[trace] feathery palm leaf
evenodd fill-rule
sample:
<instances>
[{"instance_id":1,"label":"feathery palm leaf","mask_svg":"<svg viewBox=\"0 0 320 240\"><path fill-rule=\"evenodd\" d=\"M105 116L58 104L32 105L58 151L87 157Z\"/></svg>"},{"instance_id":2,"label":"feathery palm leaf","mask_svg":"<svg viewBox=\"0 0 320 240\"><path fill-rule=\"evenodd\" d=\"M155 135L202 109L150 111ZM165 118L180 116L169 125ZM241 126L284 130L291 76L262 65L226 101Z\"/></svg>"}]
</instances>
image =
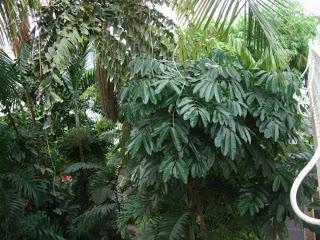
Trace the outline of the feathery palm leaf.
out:
<instances>
[{"instance_id":1,"label":"feathery palm leaf","mask_svg":"<svg viewBox=\"0 0 320 240\"><path fill-rule=\"evenodd\" d=\"M32 200L33 200L37 205L39 201L38 194L43 191L43 185L42 187L43 182L39 179L35 177L33 173L29 170L25 171L26 170L18 172L10 173L6 174L5 178L13 185L17 192L21 194L23 196L25 196Z\"/></svg>"},{"instance_id":2,"label":"feathery palm leaf","mask_svg":"<svg viewBox=\"0 0 320 240\"><path fill-rule=\"evenodd\" d=\"M26 75L31 73L33 69L32 70L33 56L32 41L27 41L29 42L25 42L21 43L17 56L16 62L17 64L17 68L21 74L22 75Z\"/></svg>"},{"instance_id":3,"label":"feathery palm leaf","mask_svg":"<svg viewBox=\"0 0 320 240\"><path fill-rule=\"evenodd\" d=\"M15 224L18 220L23 215L24 203L17 192L12 190L5 189L1 188L4 186L0 186L0 216L2 220L0 224L0 237L2 237L6 236L6 239L11 239L10 236L14 233L15 229L14 229L16 225Z\"/></svg>"},{"instance_id":4,"label":"feathery palm leaf","mask_svg":"<svg viewBox=\"0 0 320 240\"><path fill-rule=\"evenodd\" d=\"M113 212L116 208L116 204L112 203L104 203L106 204L98 205L94 206L75 219L73 223L73 227L71 231L78 235L82 234L93 226L98 223L100 223Z\"/></svg>"},{"instance_id":5,"label":"feathery palm leaf","mask_svg":"<svg viewBox=\"0 0 320 240\"><path fill-rule=\"evenodd\" d=\"M2 189L0 190L1 210L1 215L4 214L7 222L8 221L9 221L16 218L16 217L21 216L22 211L24 206L23 203L23 202L16 191L10 190Z\"/></svg>"},{"instance_id":6,"label":"feathery palm leaf","mask_svg":"<svg viewBox=\"0 0 320 240\"><path fill-rule=\"evenodd\" d=\"M33 214L25 217L21 219L19 223L20 227L18 229L18 235L21 236L28 237L28 239L43 240L41 239L61 240L65 240L65 239L62 235L60 229L54 224L52 222L48 216L43 212L38 212L40 213Z\"/></svg>"},{"instance_id":7,"label":"feathery palm leaf","mask_svg":"<svg viewBox=\"0 0 320 240\"><path fill-rule=\"evenodd\" d=\"M189 223L191 217L191 213L189 212L185 212L181 214L173 214L165 216L164 215L164 219L161 219L159 223L159 232L160 230L159 236L166 236L161 239L167 239L174 240L183 239L183 237L185 233Z\"/></svg>"},{"instance_id":8,"label":"feathery palm leaf","mask_svg":"<svg viewBox=\"0 0 320 240\"><path fill-rule=\"evenodd\" d=\"M63 71L62 76L62 80L65 86L73 101L78 101L78 99L73 98L79 98L79 94L82 93L90 87L94 85L95 81L94 80L94 70L89 66L90 62L90 58L92 51L91 44L86 43L82 46L79 46L78 53L74 56L72 61L65 71Z\"/></svg>"},{"instance_id":9,"label":"feathery palm leaf","mask_svg":"<svg viewBox=\"0 0 320 240\"><path fill-rule=\"evenodd\" d=\"M245 32L247 44L255 51L258 56L262 54L265 50L274 56L279 65L283 65L286 58L286 54L283 45L279 39L279 35L275 27L274 17L282 14L285 9L286 1L288 0L186 0L173 0L172 2L179 14L180 18L195 24L198 26L203 26L207 27L212 21L213 23L218 35L223 38L227 37L227 35L232 26L240 16L244 17L245 26L246 32Z\"/></svg>"},{"instance_id":10,"label":"feathery palm leaf","mask_svg":"<svg viewBox=\"0 0 320 240\"><path fill-rule=\"evenodd\" d=\"M16 90L17 84L19 81L19 75L17 71L15 69L15 62L2 50L0 50L0 82L1 86L0 91L0 104L1 102L4 106L5 105L10 102L12 103L13 100L16 95Z\"/></svg>"},{"instance_id":11,"label":"feathery palm leaf","mask_svg":"<svg viewBox=\"0 0 320 240\"><path fill-rule=\"evenodd\" d=\"M33 15L35 10L40 6L40 0L7 0L0 2L0 45L4 46L7 42L11 47L16 54L21 42L26 42L29 37L30 24L29 17Z\"/></svg>"}]
</instances>

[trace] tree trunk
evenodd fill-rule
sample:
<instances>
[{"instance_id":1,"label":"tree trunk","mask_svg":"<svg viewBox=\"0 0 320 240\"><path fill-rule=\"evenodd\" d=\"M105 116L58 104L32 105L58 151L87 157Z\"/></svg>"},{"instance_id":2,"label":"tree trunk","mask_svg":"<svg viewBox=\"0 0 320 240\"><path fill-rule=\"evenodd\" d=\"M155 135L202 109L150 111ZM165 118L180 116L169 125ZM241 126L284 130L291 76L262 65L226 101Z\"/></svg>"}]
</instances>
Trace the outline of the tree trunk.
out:
<instances>
[{"instance_id":1,"label":"tree trunk","mask_svg":"<svg viewBox=\"0 0 320 240\"><path fill-rule=\"evenodd\" d=\"M188 188L189 193L191 202L191 207L194 212L195 209L196 215L196 222L199 224L200 230L201 239L206 240L208 240L207 231L207 224L206 226L205 218L203 212L203 206L200 194L199 193L195 187L192 179L189 179Z\"/></svg>"},{"instance_id":2,"label":"tree trunk","mask_svg":"<svg viewBox=\"0 0 320 240\"><path fill-rule=\"evenodd\" d=\"M104 114L114 122L118 121L118 104L117 102L115 89L114 82L110 81L110 80L107 75L107 70L103 68L100 64L97 64L95 77L96 75L96 81L98 86L99 98Z\"/></svg>"},{"instance_id":3,"label":"tree trunk","mask_svg":"<svg viewBox=\"0 0 320 240\"><path fill-rule=\"evenodd\" d=\"M29 88L27 84L24 84L24 88L26 99L26 101L30 114L33 126L36 126L36 123L34 105L33 101L31 97Z\"/></svg>"},{"instance_id":4,"label":"tree trunk","mask_svg":"<svg viewBox=\"0 0 320 240\"><path fill-rule=\"evenodd\" d=\"M79 135L79 131L81 126L80 123L80 119L78 105L77 100L75 100L75 120L77 132L77 137L79 149L80 157L80 161L83 162L84 162L84 158L83 147L82 139L80 139ZM76 99L78 99L77 97Z\"/></svg>"}]
</instances>

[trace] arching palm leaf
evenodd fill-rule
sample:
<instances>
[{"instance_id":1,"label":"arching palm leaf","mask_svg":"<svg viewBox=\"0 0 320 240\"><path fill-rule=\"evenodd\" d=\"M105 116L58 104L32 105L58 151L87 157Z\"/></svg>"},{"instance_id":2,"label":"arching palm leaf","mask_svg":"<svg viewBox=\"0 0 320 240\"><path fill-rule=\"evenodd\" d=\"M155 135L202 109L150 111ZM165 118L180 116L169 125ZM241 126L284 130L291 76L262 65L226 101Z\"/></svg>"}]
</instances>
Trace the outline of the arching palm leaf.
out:
<instances>
[{"instance_id":1,"label":"arching palm leaf","mask_svg":"<svg viewBox=\"0 0 320 240\"><path fill-rule=\"evenodd\" d=\"M18 234L18 235L22 237L26 237L29 239L33 239L37 240L44 239L61 240L65 240L66 239L62 236L60 228L52 222L50 218L43 212L37 212L39 213L29 215L20 219L19 223Z\"/></svg>"},{"instance_id":2,"label":"arching palm leaf","mask_svg":"<svg viewBox=\"0 0 320 240\"><path fill-rule=\"evenodd\" d=\"M93 53L91 44L87 43L80 47L79 45L78 54L73 57L72 61L65 71L62 74L62 80L65 86L67 91L69 91L72 95L82 93L90 87L94 85L95 81L94 80L93 69L89 67L90 61L90 56L91 58Z\"/></svg>"},{"instance_id":3,"label":"arching palm leaf","mask_svg":"<svg viewBox=\"0 0 320 240\"><path fill-rule=\"evenodd\" d=\"M40 6L40 0L8 0L0 2L0 43L3 47L7 41L15 53L20 45L21 42L25 42L29 37L30 24L29 20L29 16L33 14L34 10Z\"/></svg>"},{"instance_id":4,"label":"arching palm leaf","mask_svg":"<svg viewBox=\"0 0 320 240\"><path fill-rule=\"evenodd\" d=\"M28 171L23 171L11 173L6 174L5 178L8 180L16 191L23 196L27 197L35 202L36 206L39 202L38 194L44 190L44 186L39 178L35 177L31 170L26 170Z\"/></svg>"},{"instance_id":5,"label":"arching palm leaf","mask_svg":"<svg viewBox=\"0 0 320 240\"><path fill-rule=\"evenodd\" d=\"M1 208L0 212L0 216L2 220L0 224L0 236L5 236L1 234L6 234L7 237L12 235L15 230L13 228L17 225L13 224L19 220L22 216L23 212L24 203L17 192L11 189L4 189L1 185L0 190L0 204Z\"/></svg>"},{"instance_id":6,"label":"arching palm leaf","mask_svg":"<svg viewBox=\"0 0 320 240\"><path fill-rule=\"evenodd\" d=\"M172 2L179 14L180 18L197 25L207 27L212 21L217 33L217 35L223 38L226 37L231 27L241 15L244 19L245 25L245 36L247 43L256 53L259 57L265 51L274 56L276 61L281 65L285 62L286 54L282 44L279 39L278 34L274 26L275 24L274 20L275 16L281 15L284 11L287 0L172 0Z\"/></svg>"},{"instance_id":7,"label":"arching palm leaf","mask_svg":"<svg viewBox=\"0 0 320 240\"><path fill-rule=\"evenodd\" d=\"M0 91L0 103L3 105L7 105L7 103L12 103L15 95L16 97L16 92L15 90L17 86L17 82L19 81L19 75L17 71L15 71L14 61L7 55L4 51L0 50L0 82L1 86Z\"/></svg>"}]
</instances>

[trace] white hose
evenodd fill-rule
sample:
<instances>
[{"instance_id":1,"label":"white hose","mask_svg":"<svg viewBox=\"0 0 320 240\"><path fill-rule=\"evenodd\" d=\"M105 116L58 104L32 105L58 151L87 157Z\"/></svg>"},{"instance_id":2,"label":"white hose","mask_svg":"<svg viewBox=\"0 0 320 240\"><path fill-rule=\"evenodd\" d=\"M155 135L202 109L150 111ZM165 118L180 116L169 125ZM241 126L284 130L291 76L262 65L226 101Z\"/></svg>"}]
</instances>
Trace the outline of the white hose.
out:
<instances>
[{"instance_id":1,"label":"white hose","mask_svg":"<svg viewBox=\"0 0 320 240\"><path fill-rule=\"evenodd\" d=\"M314 155L305 167L301 171L298 175L293 184L290 193L290 201L293 209L297 216L307 223L316 225L320 226L320 220L309 216L304 213L299 207L297 203L297 193L300 186L305 177L310 173L313 167L317 166L318 190L320 185L320 50L320 25L317 29L317 35L315 40L309 42L309 52L307 68L303 75L309 70L308 77L308 90L310 102L311 122L312 120L314 141L316 148Z\"/></svg>"},{"instance_id":2,"label":"white hose","mask_svg":"<svg viewBox=\"0 0 320 240\"><path fill-rule=\"evenodd\" d=\"M320 219L317 219L309 216L304 213L300 209L297 203L297 192L301 184L305 177L309 174L312 169L316 164L320 158L320 147L317 147L315 153L312 158L309 162L301 171L295 180L292 186L290 193L290 200L292 207L294 211L297 215L300 218L304 221L311 224L318 225L320 226Z\"/></svg>"}]
</instances>

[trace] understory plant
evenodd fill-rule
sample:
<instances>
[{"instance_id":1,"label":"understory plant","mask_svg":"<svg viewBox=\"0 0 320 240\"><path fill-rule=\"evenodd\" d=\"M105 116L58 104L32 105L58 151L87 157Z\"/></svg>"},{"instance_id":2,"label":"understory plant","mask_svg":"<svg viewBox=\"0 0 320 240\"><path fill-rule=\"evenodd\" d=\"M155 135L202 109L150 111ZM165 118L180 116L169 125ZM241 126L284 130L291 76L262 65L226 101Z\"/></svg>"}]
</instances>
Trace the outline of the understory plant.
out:
<instances>
[{"instance_id":1,"label":"understory plant","mask_svg":"<svg viewBox=\"0 0 320 240\"><path fill-rule=\"evenodd\" d=\"M125 166L128 186L123 207L118 220L118 227L123 235L131 235L138 239L168 239L172 240L219 239L284 239L286 235L285 219L293 217L289 201L289 189L298 169L309 156L298 152L308 152L310 148L302 133L304 125L297 108L297 101L294 96L299 94L300 80L294 73L287 71L279 71L269 72L261 69L245 67L237 58L224 50L214 49L210 55L197 61L188 61L182 64L172 61L137 58L130 64L134 79L124 86L119 94L122 120L131 131L123 151L123 165ZM300 194L300 200L309 195L313 182L309 178ZM137 226L134 232L127 231L129 223Z\"/></svg>"}]
</instances>

